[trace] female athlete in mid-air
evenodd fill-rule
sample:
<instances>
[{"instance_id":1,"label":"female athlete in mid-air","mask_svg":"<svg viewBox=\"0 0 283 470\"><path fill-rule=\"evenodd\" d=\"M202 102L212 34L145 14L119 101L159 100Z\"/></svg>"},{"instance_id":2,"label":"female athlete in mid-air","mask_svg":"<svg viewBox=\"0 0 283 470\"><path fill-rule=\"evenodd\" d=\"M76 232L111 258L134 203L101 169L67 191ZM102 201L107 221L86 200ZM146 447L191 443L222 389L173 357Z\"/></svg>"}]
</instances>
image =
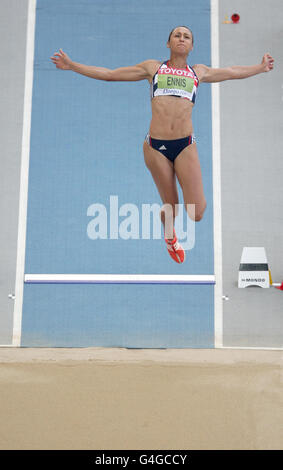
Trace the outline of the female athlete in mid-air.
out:
<instances>
[{"instance_id":1,"label":"female athlete in mid-air","mask_svg":"<svg viewBox=\"0 0 283 470\"><path fill-rule=\"evenodd\" d=\"M174 228L174 221L176 214L175 208L178 203L178 193L176 183L177 176L183 195L184 203L190 217L197 221L202 219L206 206L200 165L191 117L192 112L199 84L203 82L210 83L234 79L241 79L272 70L274 61L268 53L264 55L261 64L249 66L233 66L226 68L211 68L202 64L191 66L187 65L187 58L193 47L193 34L191 30L183 25L172 29L168 39L167 46L170 50L170 59L162 63L156 60L147 60L134 66L123 67L113 70L101 67L89 66L74 62L61 49L50 58L57 68L76 72L95 79L109 81L136 81L148 79L151 87L152 119L149 130L143 145L145 162L151 173L165 207L172 208L171 224L166 220L165 240L169 254L177 263L182 263L185 258L185 253L182 247L178 242ZM161 219L165 228L166 210L161 210ZM190 209L194 207L193 214Z\"/></svg>"}]
</instances>

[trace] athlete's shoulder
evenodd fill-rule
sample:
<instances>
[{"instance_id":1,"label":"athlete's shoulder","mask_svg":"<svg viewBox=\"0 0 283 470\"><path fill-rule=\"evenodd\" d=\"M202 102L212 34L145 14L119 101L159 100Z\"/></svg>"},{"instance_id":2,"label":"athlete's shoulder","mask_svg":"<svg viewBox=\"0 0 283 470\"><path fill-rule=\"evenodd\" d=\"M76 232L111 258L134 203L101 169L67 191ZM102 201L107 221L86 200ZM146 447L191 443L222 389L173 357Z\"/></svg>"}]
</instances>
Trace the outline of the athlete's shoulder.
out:
<instances>
[{"instance_id":1,"label":"athlete's shoulder","mask_svg":"<svg viewBox=\"0 0 283 470\"><path fill-rule=\"evenodd\" d=\"M162 63L161 61L153 59L148 59L150 60L147 60L142 63L148 74L148 81L151 82L153 77L161 65Z\"/></svg>"},{"instance_id":2,"label":"athlete's shoulder","mask_svg":"<svg viewBox=\"0 0 283 470\"><path fill-rule=\"evenodd\" d=\"M192 68L196 75L199 81L200 83L204 77L206 72L208 68L206 65L202 64L196 64L192 66Z\"/></svg>"},{"instance_id":3,"label":"athlete's shoulder","mask_svg":"<svg viewBox=\"0 0 283 470\"><path fill-rule=\"evenodd\" d=\"M159 60L153 59L150 59L146 60L142 63L149 64L159 64L163 63Z\"/></svg>"}]
</instances>

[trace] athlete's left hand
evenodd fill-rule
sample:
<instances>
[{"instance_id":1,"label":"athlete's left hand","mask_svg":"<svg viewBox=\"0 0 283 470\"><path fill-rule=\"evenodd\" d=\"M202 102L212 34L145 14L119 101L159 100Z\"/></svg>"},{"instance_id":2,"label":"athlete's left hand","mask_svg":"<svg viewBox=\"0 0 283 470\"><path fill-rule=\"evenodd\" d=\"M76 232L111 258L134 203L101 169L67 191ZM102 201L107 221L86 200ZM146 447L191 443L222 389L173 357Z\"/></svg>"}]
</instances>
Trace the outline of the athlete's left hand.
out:
<instances>
[{"instance_id":1,"label":"athlete's left hand","mask_svg":"<svg viewBox=\"0 0 283 470\"><path fill-rule=\"evenodd\" d=\"M263 71L266 72L270 72L268 71L273 70L274 59L273 58L269 53L266 53L263 57L261 64L263 65Z\"/></svg>"}]
</instances>

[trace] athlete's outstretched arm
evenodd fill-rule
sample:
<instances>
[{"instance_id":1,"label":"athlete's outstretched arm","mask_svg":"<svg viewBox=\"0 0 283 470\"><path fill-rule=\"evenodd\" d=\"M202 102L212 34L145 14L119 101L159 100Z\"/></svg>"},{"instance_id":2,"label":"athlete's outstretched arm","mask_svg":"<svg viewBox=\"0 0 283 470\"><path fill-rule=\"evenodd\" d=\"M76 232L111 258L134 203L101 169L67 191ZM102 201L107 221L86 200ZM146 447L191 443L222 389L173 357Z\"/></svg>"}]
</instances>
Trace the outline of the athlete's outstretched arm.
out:
<instances>
[{"instance_id":1,"label":"athlete's outstretched arm","mask_svg":"<svg viewBox=\"0 0 283 470\"><path fill-rule=\"evenodd\" d=\"M66 53L65 54L61 48L58 53L55 53L51 58L52 62L57 66L55 67L64 70L71 70L91 78L108 81L137 81L141 80L146 79L150 76L149 68L151 64L156 61L152 60L148 60L134 66L127 67L123 67L113 70L106 68L102 67L90 66L82 64L72 61Z\"/></svg>"},{"instance_id":2,"label":"athlete's outstretched arm","mask_svg":"<svg viewBox=\"0 0 283 470\"><path fill-rule=\"evenodd\" d=\"M249 66L233 66L225 68L211 68L206 66L202 64L198 64L193 67L198 77L200 82L204 82L208 83L219 82L227 80L236 79L241 79L250 77L260 73L267 72L273 69L274 60L270 54L266 53L263 57L261 64Z\"/></svg>"}]
</instances>

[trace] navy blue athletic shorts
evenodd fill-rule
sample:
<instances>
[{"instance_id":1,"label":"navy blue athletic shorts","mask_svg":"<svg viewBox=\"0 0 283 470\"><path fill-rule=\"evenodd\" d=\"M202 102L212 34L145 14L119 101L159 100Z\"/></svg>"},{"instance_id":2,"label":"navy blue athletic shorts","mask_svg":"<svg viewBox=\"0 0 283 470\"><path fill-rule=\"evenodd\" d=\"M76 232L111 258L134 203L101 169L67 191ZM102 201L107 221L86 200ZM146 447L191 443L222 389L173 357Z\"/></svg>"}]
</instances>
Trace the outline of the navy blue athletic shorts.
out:
<instances>
[{"instance_id":1,"label":"navy blue athletic shorts","mask_svg":"<svg viewBox=\"0 0 283 470\"><path fill-rule=\"evenodd\" d=\"M168 159L173 162L184 148L185 148L196 141L194 134L180 139L170 140L166 140L162 139L162 140L152 138L148 133L145 138L146 142L153 148L157 150L163 154Z\"/></svg>"}]
</instances>

